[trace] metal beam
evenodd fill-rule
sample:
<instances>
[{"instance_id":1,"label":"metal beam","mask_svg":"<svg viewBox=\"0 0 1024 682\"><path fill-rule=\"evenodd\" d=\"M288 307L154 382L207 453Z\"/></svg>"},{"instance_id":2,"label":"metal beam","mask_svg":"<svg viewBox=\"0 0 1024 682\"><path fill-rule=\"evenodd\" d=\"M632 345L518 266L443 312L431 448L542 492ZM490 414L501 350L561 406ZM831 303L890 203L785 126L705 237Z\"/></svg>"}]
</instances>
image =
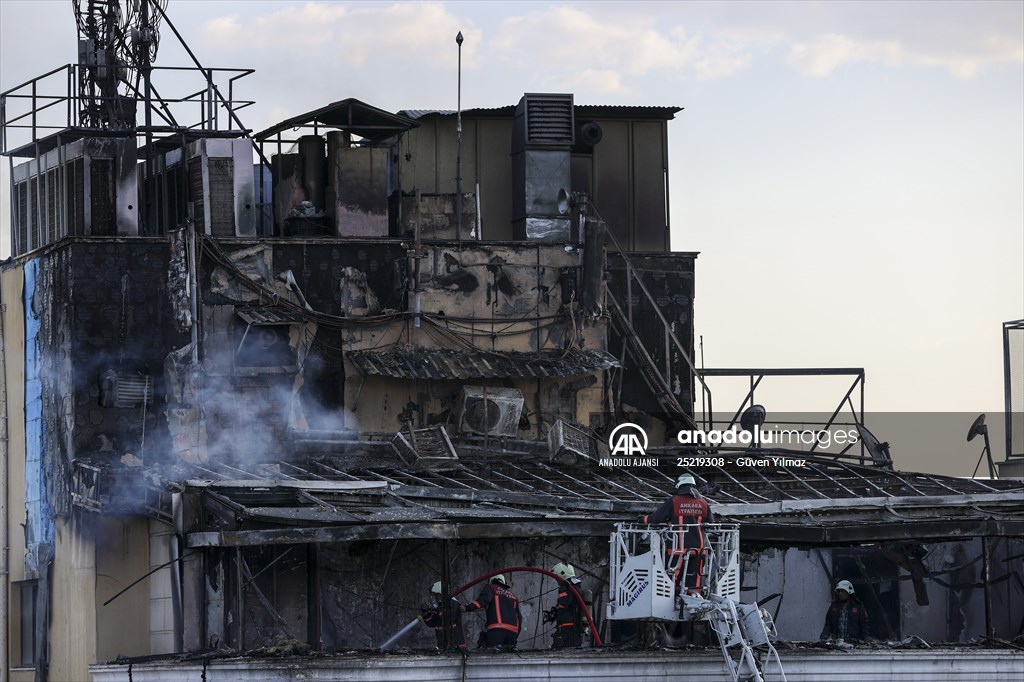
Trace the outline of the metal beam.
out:
<instances>
[{"instance_id":1,"label":"metal beam","mask_svg":"<svg viewBox=\"0 0 1024 682\"><path fill-rule=\"evenodd\" d=\"M423 498L469 502L492 502L502 504L517 504L556 508L562 507L574 510L634 513L642 513L650 507L650 502L614 502L610 500L601 500L541 493L498 492L475 490L470 491L428 487L402 486L394 489L395 494L404 498Z\"/></svg>"},{"instance_id":2,"label":"metal beam","mask_svg":"<svg viewBox=\"0 0 1024 682\"><path fill-rule=\"evenodd\" d=\"M698 375L707 376L748 376L752 375L775 376L863 376L864 368L776 368L772 369L762 368L704 368L695 370Z\"/></svg>"},{"instance_id":3,"label":"metal beam","mask_svg":"<svg viewBox=\"0 0 1024 682\"><path fill-rule=\"evenodd\" d=\"M751 545L781 547L816 547L912 540L921 541L952 541L985 536L1024 537L1024 520L1007 521L986 519L969 520L944 518L924 521L860 523L836 527L802 526L783 524L744 523L741 527L741 544L745 546Z\"/></svg>"},{"instance_id":4,"label":"metal beam","mask_svg":"<svg viewBox=\"0 0 1024 682\"><path fill-rule=\"evenodd\" d=\"M955 494L943 496L862 497L792 500L776 502L745 504L721 504L714 507L716 513L739 519L764 515L772 515L817 510L833 512L841 510L892 508L934 507L942 510L963 506L1009 503L1024 507L1024 498L1018 489L1001 493Z\"/></svg>"},{"instance_id":5,"label":"metal beam","mask_svg":"<svg viewBox=\"0 0 1024 682\"><path fill-rule=\"evenodd\" d=\"M478 523L460 524L440 522L339 526L238 531L203 532L191 533L186 536L187 547L239 547L259 545L346 542L361 540L432 539L463 539L562 537L602 537L611 534L615 520L573 520L559 519L548 521L532 521L497 523Z\"/></svg>"}]
</instances>

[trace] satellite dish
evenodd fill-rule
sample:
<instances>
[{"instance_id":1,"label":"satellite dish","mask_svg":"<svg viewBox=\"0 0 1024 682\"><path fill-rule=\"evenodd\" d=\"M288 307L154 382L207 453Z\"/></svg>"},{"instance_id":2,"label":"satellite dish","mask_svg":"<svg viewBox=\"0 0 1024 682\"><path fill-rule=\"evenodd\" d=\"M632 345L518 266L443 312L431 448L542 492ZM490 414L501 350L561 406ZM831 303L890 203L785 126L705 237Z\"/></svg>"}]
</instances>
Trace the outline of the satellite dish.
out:
<instances>
[{"instance_id":1,"label":"satellite dish","mask_svg":"<svg viewBox=\"0 0 1024 682\"><path fill-rule=\"evenodd\" d=\"M755 428L763 425L766 420L766 410L761 404L754 404L747 408L742 414L740 418L741 427L748 432L753 432Z\"/></svg>"},{"instance_id":2,"label":"satellite dish","mask_svg":"<svg viewBox=\"0 0 1024 682\"><path fill-rule=\"evenodd\" d=\"M976 477L978 469L983 458L987 457L987 461L990 478L994 479L998 478L994 463L992 459L988 432L988 428L985 424L986 415L982 413L973 422L968 432L967 438L967 442L972 441L976 436L981 435L984 440L984 446L975 468L972 478Z\"/></svg>"},{"instance_id":3,"label":"satellite dish","mask_svg":"<svg viewBox=\"0 0 1024 682\"><path fill-rule=\"evenodd\" d=\"M987 435L988 431L987 427L985 424L986 415L982 413L975 419L970 428L967 437L967 442L972 441L977 436L983 434Z\"/></svg>"},{"instance_id":4,"label":"satellite dish","mask_svg":"<svg viewBox=\"0 0 1024 682\"><path fill-rule=\"evenodd\" d=\"M856 427L865 448L871 456L875 465L891 468L892 462L888 442L880 442L863 424L857 423Z\"/></svg>"}]
</instances>

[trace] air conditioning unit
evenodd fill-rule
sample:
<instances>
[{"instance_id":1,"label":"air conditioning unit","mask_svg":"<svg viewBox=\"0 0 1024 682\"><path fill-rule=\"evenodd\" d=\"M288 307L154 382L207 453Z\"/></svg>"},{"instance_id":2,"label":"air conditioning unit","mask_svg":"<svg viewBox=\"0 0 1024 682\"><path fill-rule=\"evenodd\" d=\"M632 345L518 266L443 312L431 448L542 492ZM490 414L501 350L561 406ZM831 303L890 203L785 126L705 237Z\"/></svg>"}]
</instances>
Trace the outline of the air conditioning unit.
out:
<instances>
[{"instance_id":1,"label":"air conditioning unit","mask_svg":"<svg viewBox=\"0 0 1024 682\"><path fill-rule=\"evenodd\" d=\"M439 470L451 468L458 466L458 457L447 433L443 426L435 426L430 428L416 429L411 432L398 432L391 442L393 448L405 464L417 471L426 470Z\"/></svg>"},{"instance_id":2,"label":"air conditioning unit","mask_svg":"<svg viewBox=\"0 0 1024 682\"><path fill-rule=\"evenodd\" d=\"M597 445L595 439L582 429L558 419L551 428L548 434L548 443L551 462L562 464L573 464L596 458L597 454Z\"/></svg>"},{"instance_id":3,"label":"air conditioning unit","mask_svg":"<svg viewBox=\"0 0 1024 682\"><path fill-rule=\"evenodd\" d=\"M188 146L186 158L186 173L190 198L194 203L193 218L198 230L216 237L243 237L256 235L256 211L251 143L241 139L220 139L208 138L195 141Z\"/></svg>"},{"instance_id":4,"label":"air conditioning unit","mask_svg":"<svg viewBox=\"0 0 1024 682\"><path fill-rule=\"evenodd\" d=\"M494 436L515 436L518 430L518 425L524 402L521 390L509 388L494 388L475 386L464 386L462 391L459 403L458 427L460 432Z\"/></svg>"},{"instance_id":5,"label":"air conditioning unit","mask_svg":"<svg viewBox=\"0 0 1024 682\"><path fill-rule=\"evenodd\" d=\"M136 374L120 373L114 370L107 370L101 374L99 381L100 389L99 402L101 406L122 408L143 407L152 402L153 388L153 382L151 376Z\"/></svg>"}]
</instances>

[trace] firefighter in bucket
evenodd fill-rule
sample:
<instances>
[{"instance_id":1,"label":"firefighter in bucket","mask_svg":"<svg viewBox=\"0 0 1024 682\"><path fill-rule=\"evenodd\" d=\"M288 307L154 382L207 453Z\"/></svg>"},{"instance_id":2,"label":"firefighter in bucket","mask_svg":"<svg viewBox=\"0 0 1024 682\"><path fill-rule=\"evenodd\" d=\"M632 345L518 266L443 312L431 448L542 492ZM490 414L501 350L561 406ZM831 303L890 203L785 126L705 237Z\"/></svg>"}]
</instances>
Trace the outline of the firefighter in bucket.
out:
<instances>
[{"instance_id":1,"label":"firefighter in bucket","mask_svg":"<svg viewBox=\"0 0 1024 682\"><path fill-rule=\"evenodd\" d=\"M675 569L676 594L682 594L681 587L691 594L699 594L701 590L705 558L706 537L702 525L713 522L713 515L708 503L697 490L695 480L691 474L682 474L676 482L676 493L662 504L656 511L642 518L642 523L651 525L668 523L683 526L666 548L666 565ZM685 576L680 587L680 580L685 569Z\"/></svg>"}]
</instances>

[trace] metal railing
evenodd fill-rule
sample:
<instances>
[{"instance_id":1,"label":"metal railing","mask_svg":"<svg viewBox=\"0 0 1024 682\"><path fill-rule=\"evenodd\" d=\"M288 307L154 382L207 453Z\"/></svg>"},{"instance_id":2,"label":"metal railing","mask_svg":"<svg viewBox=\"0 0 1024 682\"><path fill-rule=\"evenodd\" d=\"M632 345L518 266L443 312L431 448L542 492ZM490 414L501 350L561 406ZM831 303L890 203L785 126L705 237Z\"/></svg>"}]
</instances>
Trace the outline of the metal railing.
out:
<instances>
[{"instance_id":1,"label":"metal railing","mask_svg":"<svg viewBox=\"0 0 1024 682\"><path fill-rule=\"evenodd\" d=\"M98 68L84 64L65 64L0 93L0 154L7 154L14 150L36 142L54 132L77 127L97 127L88 124L88 118L97 112L90 112L88 102L98 102L102 105L121 105L129 101L136 109L147 104L143 93L126 83L129 95L83 95L78 88L84 70ZM235 81L254 73L254 69L153 66L151 71L194 73L201 74L204 87L180 96L162 96L153 87L152 111L163 122L148 129L152 133L176 133L185 130L222 130L222 112L228 125L236 120L235 113L254 104L254 100L235 100ZM146 133L146 127L133 125L108 126L104 128L112 133L123 132ZM226 98L221 93L221 82L228 93Z\"/></svg>"}]
</instances>

